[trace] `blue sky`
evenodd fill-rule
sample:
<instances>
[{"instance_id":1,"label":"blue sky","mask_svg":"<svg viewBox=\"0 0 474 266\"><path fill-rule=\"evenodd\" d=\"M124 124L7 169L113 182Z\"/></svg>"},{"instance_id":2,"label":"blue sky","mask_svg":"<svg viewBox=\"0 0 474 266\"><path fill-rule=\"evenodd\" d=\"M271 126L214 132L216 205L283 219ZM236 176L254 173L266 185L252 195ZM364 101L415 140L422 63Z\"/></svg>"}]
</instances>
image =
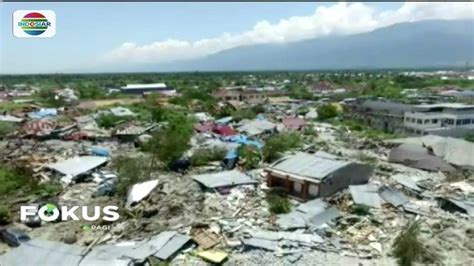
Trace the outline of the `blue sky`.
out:
<instances>
[{"instance_id":1,"label":"blue sky","mask_svg":"<svg viewBox=\"0 0 474 266\"><path fill-rule=\"evenodd\" d=\"M113 64L124 64L130 61L137 63L154 62L164 62L198 57L221 50L241 45L278 41L291 41L333 33L350 33L373 29L381 25L376 17L383 13L400 9L405 3L366 3L357 5L329 3L1 3L1 34L0 39L1 73L89 72ZM56 14L57 26L56 35L48 39L19 39L12 35L12 12L22 9L54 10ZM336 24L344 24L330 19L334 16L334 12L364 23L359 25L349 20L344 27ZM324 7L315 15L316 8Z\"/></svg>"}]
</instances>

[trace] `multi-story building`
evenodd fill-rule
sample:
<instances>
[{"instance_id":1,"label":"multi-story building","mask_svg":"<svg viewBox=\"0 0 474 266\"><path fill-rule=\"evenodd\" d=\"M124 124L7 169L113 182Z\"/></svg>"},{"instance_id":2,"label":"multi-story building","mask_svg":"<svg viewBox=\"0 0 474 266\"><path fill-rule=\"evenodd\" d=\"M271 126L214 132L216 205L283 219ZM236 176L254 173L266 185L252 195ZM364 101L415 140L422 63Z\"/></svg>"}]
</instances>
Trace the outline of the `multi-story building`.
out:
<instances>
[{"instance_id":1,"label":"multi-story building","mask_svg":"<svg viewBox=\"0 0 474 266\"><path fill-rule=\"evenodd\" d=\"M283 95L282 91L278 90L262 89L254 89L238 87L224 88L219 90L214 93L214 97L215 97L221 101L228 101L226 102L233 101L253 103L260 103L265 101L269 97L275 96L279 96Z\"/></svg>"},{"instance_id":2,"label":"multi-story building","mask_svg":"<svg viewBox=\"0 0 474 266\"><path fill-rule=\"evenodd\" d=\"M378 100L367 100L363 102L357 101L354 103L346 105L345 108L348 108L344 114L349 117L357 120L370 126L386 132L404 133L404 114L411 109L410 105L406 104L390 102Z\"/></svg>"},{"instance_id":3,"label":"multi-story building","mask_svg":"<svg viewBox=\"0 0 474 266\"><path fill-rule=\"evenodd\" d=\"M434 104L412 105L392 102L367 100L366 102L345 105L349 109L345 114L351 118L383 131L395 133L402 133L410 135L425 135L429 134L436 135L456 137L462 137L469 133L474 133L474 105L468 105L460 103L442 103Z\"/></svg>"},{"instance_id":4,"label":"multi-story building","mask_svg":"<svg viewBox=\"0 0 474 266\"><path fill-rule=\"evenodd\" d=\"M404 117L404 122L405 132L409 134L422 135L431 134L448 136L461 137L466 134L474 131L474 105L467 105L459 103L441 103L437 104L417 105L411 107L410 111L405 112Z\"/></svg>"},{"instance_id":5,"label":"multi-story building","mask_svg":"<svg viewBox=\"0 0 474 266\"><path fill-rule=\"evenodd\" d=\"M174 93L176 92L174 88L168 86L164 83L156 83L152 84L127 84L127 86L121 87L120 90L122 93L127 94L143 95L147 93L154 93L167 94Z\"/></svg>"}]
</instances>

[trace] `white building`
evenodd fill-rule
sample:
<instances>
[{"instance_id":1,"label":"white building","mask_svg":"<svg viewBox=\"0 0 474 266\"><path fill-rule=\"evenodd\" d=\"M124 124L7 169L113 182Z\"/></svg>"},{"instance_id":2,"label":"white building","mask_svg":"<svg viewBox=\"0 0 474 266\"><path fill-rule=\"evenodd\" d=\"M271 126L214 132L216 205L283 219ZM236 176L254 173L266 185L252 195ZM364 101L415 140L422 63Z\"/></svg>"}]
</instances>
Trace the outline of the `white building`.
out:
<instances>
[{"instance_id":1,"label":"white building","mask_svg":"<svg viewBox=\"0 0 474 266\"><path fill-rule=\"evenodd\" d=\"M409 111L405 112L404 117L404 123L405 131L410 134L424 135L428 134L443 135L463 135L470 132L474 132L474 105L467 105L459 103L441 103L439 104L416 105Z\"/></svg>"}]
</instances>

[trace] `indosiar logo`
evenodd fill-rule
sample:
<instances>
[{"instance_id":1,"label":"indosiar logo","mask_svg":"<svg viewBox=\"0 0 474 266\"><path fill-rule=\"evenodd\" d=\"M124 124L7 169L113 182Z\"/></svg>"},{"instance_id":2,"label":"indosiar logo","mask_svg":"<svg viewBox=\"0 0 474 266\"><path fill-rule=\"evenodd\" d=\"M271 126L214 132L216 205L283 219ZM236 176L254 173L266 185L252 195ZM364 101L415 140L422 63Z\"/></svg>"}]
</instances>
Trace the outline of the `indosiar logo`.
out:
<instances>
[{"instance_id":1,"label":"indosiar logo","mask_svg":"<svg viewBox=\"0 0 474 266\"><path fill-rule=\"evenodd\" d=\"M16 37L23 38L46 38L53 37L56 32L56 19L55 12L50 10L16 10L13 15L13 32Z\"/></svg>"}]
</instances>

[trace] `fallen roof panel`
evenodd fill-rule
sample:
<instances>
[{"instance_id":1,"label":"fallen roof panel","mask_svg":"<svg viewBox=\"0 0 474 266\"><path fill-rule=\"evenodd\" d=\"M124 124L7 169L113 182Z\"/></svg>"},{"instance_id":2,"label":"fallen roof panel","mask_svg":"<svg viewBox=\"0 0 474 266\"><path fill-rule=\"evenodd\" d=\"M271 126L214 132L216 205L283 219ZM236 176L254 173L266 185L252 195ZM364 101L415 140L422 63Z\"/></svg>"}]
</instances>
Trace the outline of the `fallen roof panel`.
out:
<instances>
[{"instance_id":1,"label":"fallen roof panel","mask_svg":"<svg viewBox=\"0 0 474 266\"><path fill-rule=\"evenodd\" d=\"M61 162L48 165L47 167L63 174L66 175L76 176L85 173L98 167L106 163L108 159L106 157L98 156L84 156L80 157L75 157Z\"/></svg>"},{"instance_id":2,"label":"fallen roof panel","mask_svg":"<svg viewBox=\"0 0 474 266\"><path fill-rule=\"evenodd\" d=\"M59 242L35 239L23 243L19 246L0 256L0 261L2 266L34 265L43 265L47 262L48 265L77 265L81 259L82 248L74 245L69 245Z\"/></svg>"},{"instance_id":3,"label":"fallen roof panel","mask_svg":"<svg viewBox=\"0 0 474 266\"><path fill-rule=\"evenodd\" d=\"M209 188L214 188L231 186L240 185L250 184L254 184L258 183L258 182L245 174L241 172L236 170L226 171L215 173L196 175L191 178Z\"/></svg>"},{"instance_id":4,"label":"fallen roof panel","mask_svg":"<svg viewBox=\"0 0 474 266\"><path fill-rule=\"evenodd\" d=\"M153 256L163 260L166 260L181 249L191 238L187 235L175 234L172 238L161 247Z\"/></svg>"},{"instance_id":5,"label":"fallen roof panel","mask_svg":"<svg viewBox=\"0 0 474 266\"><path fill-rule=\"evenodd\" d=\"M363 205L375 208L380 208L381 206L382 200L379 195L378 192L378 186L377 186L373 184L367 184L363 185L350 185L349 187L354 203Z\"/></svg>"},{"instance_id":6,"label":"fallen roof panel","mask_svg":"<svg viewBox=\"0 0 474 266\"><path fill-rule=\"evenodd\" d=\"M329 222L338 218L342 216L340 212L334 207L330 207L323 212L316 215L311 218L310 217L310 222L315 226L319 226L325 223Z\"/></svg>"},{"instance_id":7,"label":"fallen roof panel","mask_svg":"<svg viewBox=\"0 0 474 266\"><path fill-rule=\"evenodd\" d=\"M422 190L416 183L413 179L408 176L401 174L396 174L398 175L393 175L391 178L398 182L400 184L408 188L418 192L421 192Z\"/></svg>"},{"instance_id":8,"label":"fallen roof panel","mask_svg":"<svg viewBox=\"0 0 474 266\"><path fill-rule=\"evenodd\" d=\"M409 202L409 199L400 191L392 187L382 187L379 191L380 195L385 201L391 203L394 207L398 207L403 205Z\"/></svg>"},{"instance_id":9,"label":"fallen roof panel","mask_svg":"<svg viewBox=\"0 0 474 266\"><path fill-rule=\"evenodd\" d=\"M267 250L274 251L278 250L278 243L279 242L270 240L255 238L248 238L250 239L243 238L242 241L244 245Z\"/></svg>"}]
</instances>

